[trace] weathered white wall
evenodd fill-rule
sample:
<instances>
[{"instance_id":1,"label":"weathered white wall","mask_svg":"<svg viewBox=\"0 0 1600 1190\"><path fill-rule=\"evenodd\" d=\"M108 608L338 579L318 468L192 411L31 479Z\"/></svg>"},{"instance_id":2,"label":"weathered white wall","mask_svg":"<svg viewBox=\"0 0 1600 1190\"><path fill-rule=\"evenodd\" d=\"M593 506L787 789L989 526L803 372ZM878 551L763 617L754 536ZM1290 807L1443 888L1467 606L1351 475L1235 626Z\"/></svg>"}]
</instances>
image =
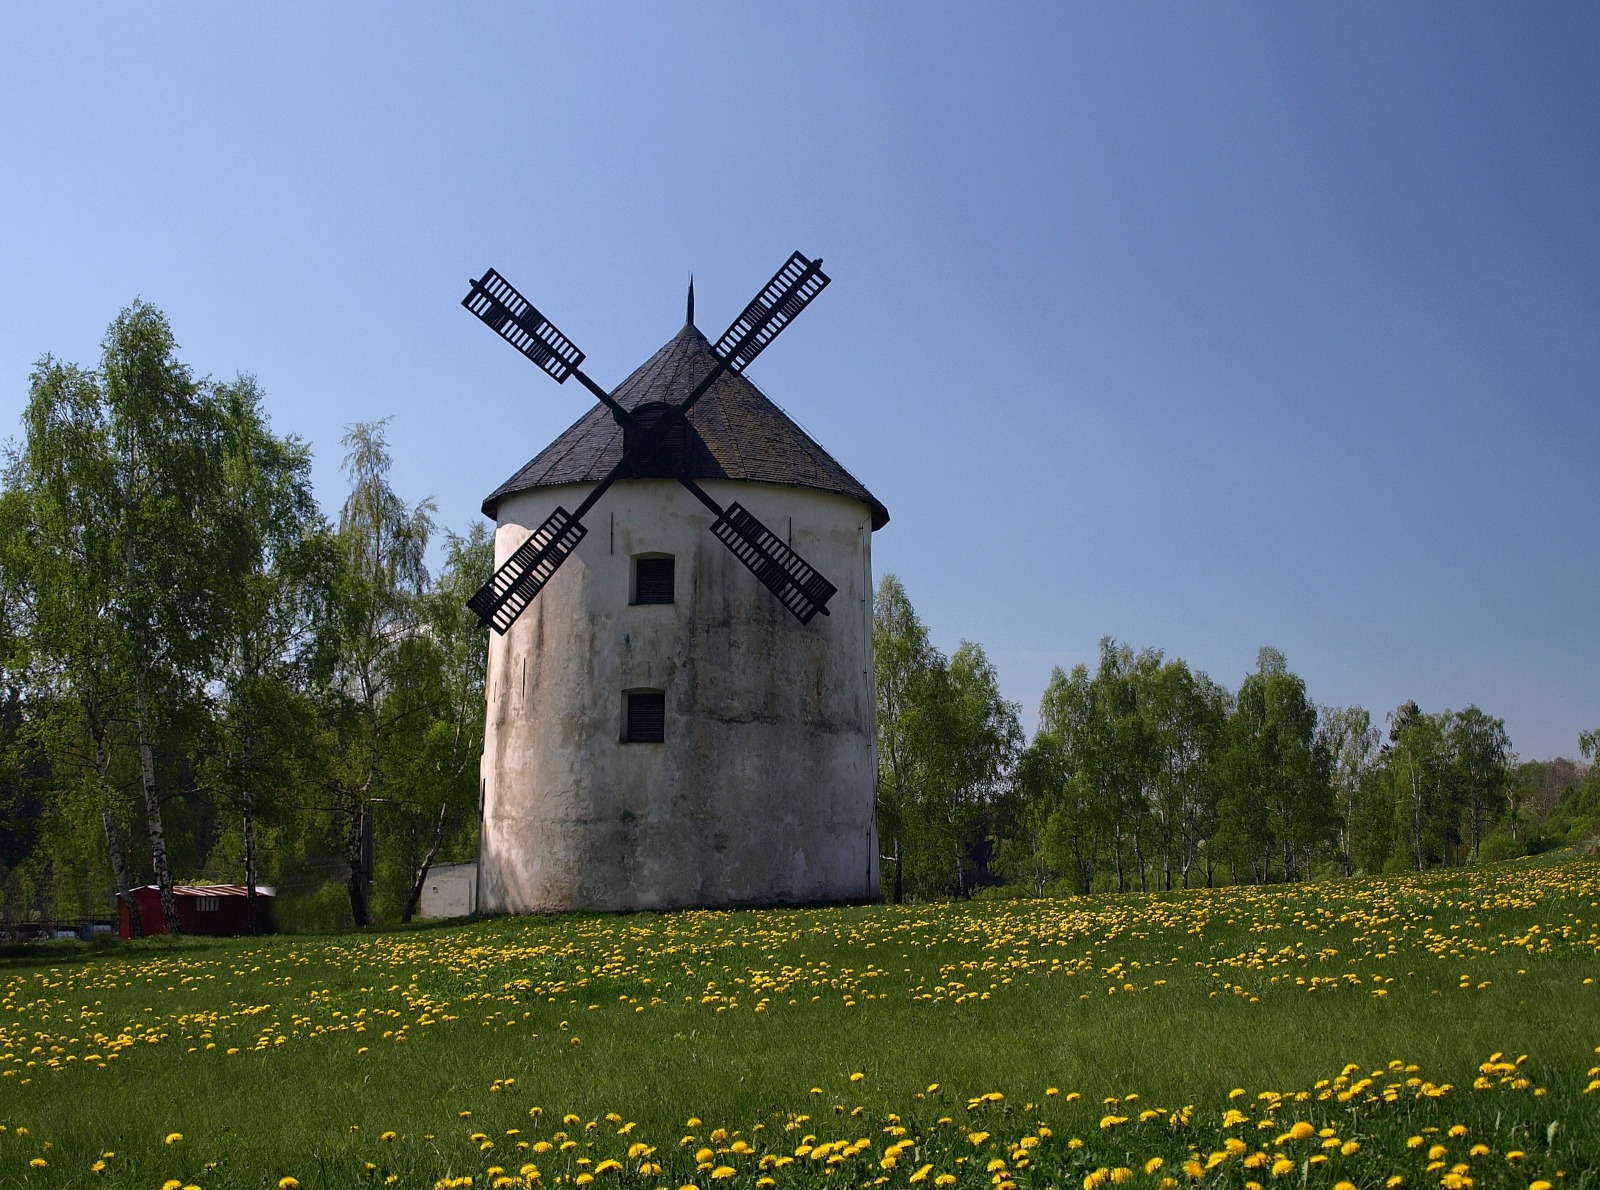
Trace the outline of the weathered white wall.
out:
<instances>
[{"instance_id":1,"label":"weathered white wall","mask_svg":"<svg viewBox=\"0 0 1600 1190\"><path fill-rule=\"evenodd\" d=\"M739 501L839 588L826 615L801 626L708 530L713 516L673 480L632 480L616 484L585 518L590 533L507 635L490 637L478 907L485 912L652 909L852 900L875 897L878 889L870 593L870 513L850 498L804 489L729 481L701 482L722 505ZM498 566L559 503L573 510L589 488L575 485L522 492L501 500L496 544ZM629 606L632 555L661 551L676 557L676 602L671 605ZM622 743L625 691L642 688L666 691L666 741L658 744Z\"/></svg>"}]
</instances>

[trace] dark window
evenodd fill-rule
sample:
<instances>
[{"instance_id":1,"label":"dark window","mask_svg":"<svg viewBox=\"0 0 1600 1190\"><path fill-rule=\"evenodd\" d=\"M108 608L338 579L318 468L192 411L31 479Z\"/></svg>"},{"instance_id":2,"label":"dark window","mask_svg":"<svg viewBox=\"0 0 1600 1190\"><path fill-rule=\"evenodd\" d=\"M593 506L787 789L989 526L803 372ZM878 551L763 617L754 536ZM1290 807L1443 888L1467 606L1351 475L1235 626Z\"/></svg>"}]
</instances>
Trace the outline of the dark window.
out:
<instances>
[{"instance_id":1,"label":"dark window","mask_svg":"<svg viewBox=\"0 0 1600 1190\"><path fill-rule=\"evenodd\" d=\"M626 697L626 742L664 742L665 699L664 692L630 692Z\"/></svg>"},{"instance_id":2,"label":"dark window","mask_svg":"<svg viewBox=\"0 0 1600 1190\"><path fill-rule=\"evenodd\" d=\"M674 557L640 557L635 560L635 604L670 604L674 602Z\"/></svg>"}]
</instances>

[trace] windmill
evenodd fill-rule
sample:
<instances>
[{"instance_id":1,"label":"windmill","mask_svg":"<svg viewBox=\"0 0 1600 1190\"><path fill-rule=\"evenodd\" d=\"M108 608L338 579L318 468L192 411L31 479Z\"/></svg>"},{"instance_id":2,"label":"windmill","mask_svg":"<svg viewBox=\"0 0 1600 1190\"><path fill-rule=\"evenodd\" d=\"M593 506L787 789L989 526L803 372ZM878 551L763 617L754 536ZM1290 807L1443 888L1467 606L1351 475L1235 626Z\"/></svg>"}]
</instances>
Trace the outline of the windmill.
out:
<instances>
[{"instance_id":1,"label":"windmill","mask_svg":"<svg viewBox=\"0 0 1600 1190\"><path fill-rule=\"evenodd\" d=\"M489 628L476 904L479 912L508 913L810 903L871 898L877 889L876 778L871 605L872 535L889 521L889 512L855 476L753 384L744 371L829 282L820 262L794 254L719 337L709 338L694 324L692 287L683 327L609 392L584 373L585 354L496 271L472 282L464 306L555 381L576 377L598 401L483 500L482 511L494 523L497 570L468 605Z\"/></svg>"},{"instance_id":2,"label":"windmill","mask_svg":"<svg viewBox=\"0 0 1600 1190\"><path fill-rule=\"evenodd\" d=\"M461 304L560 384L573 376L608 408L625 433L623 456L571 513L558 505L467 603L481 624L504 635L588 533L582 519L616 481L641 474L661 455L664 446L686 429L689 411L725 372L740 375L830 282L820 263L795 251L710 348L717 364L682 401L657 410L649 422L625 408L581 369L585 354L493 268L475 282ZM709 529L801 624L822 613L838 589L738 501L723 507L680 468L673 476L716 517Z\"/></svg>"}]
</instances>

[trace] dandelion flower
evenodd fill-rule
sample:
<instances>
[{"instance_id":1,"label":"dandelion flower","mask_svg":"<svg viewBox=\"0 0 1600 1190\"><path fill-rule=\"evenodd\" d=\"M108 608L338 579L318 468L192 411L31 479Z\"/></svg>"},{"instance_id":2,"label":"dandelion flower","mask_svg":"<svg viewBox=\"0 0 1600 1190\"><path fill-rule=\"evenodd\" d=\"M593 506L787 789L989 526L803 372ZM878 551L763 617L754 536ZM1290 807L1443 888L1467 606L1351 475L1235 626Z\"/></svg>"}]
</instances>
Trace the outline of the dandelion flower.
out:
<instances>
[{"instance_id":1,"label":"dandelion flower","mask_svg":"<svg viewBox=\"0 0 1600 1190\"><path fill-rule=\"evenodd\" d=\"M171 1132L165 1136L164 1142L167 1146L179 1143L184 1139L182 1134L178 1132Z\"/></svg>"},{"instance_id":2,"label":"dandelion flower","mask_svg":"<svg viewBox=\"0 0 1600 1190\"><path fill-rule=\"evenodd\" d=\"M279 1190L298 1190L300 1184L297 1179L292 1176L285 1176L280 1178L277 1184Z\"/></svg>"}]
</instances>

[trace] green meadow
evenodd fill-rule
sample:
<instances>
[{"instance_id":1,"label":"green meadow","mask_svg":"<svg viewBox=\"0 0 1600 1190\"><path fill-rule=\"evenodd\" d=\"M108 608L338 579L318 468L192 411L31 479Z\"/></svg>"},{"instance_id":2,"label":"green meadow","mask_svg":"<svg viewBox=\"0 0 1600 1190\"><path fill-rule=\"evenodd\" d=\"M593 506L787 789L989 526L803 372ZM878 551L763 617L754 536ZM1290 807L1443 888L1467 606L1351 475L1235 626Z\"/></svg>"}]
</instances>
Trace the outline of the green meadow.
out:
<instances>
[{"instance_id":1,"label":"green meadow","mask_svg":"<svg viewBox=\"0 0 1600 1190\"><path fill-rule=\"evenodd\" d=\"M1600 862L1568 859L1393 877L1140 895L817 909L504 919L380 932L9 950L0 964L0 1186L227 1187L847 1187L1459 1187L1600 1186Z\"/></svg>"}]
</instances>

